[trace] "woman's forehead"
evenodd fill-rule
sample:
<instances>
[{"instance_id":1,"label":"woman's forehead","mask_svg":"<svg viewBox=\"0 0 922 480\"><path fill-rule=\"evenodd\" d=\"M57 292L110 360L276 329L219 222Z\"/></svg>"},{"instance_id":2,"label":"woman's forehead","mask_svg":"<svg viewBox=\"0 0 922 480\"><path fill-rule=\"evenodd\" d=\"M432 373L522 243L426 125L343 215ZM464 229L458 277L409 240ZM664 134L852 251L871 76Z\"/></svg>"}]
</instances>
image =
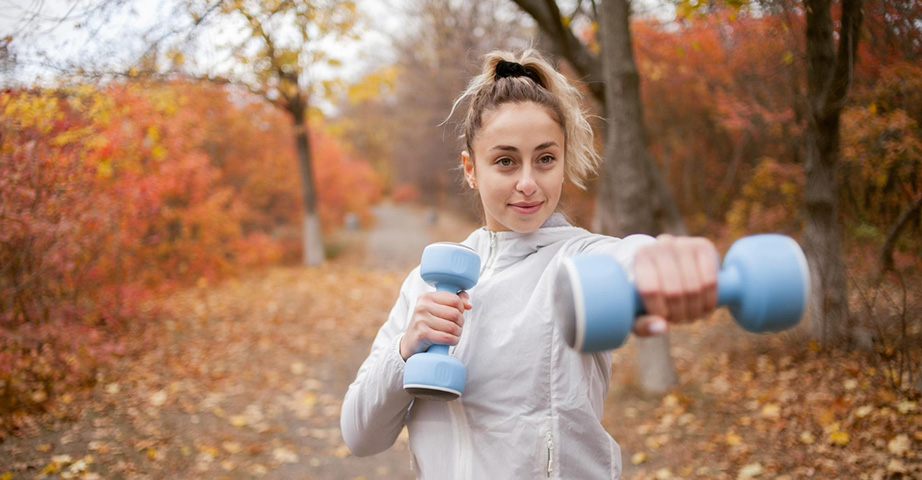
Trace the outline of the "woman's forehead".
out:
<instances>
[{"instance_id":1,"label":"woman's forehead","mask_svg":"<svg viewBox=\"0 0 922 480\"><path fill-rule=\"evenodd\" d=\"M485 113L481 130L474 142L475 149L491 149L498 145L515 147L520 150L524 148L530 148L553 141L562 147L564 133L561 127L553 118L545 108L533 103L522 104L506 104L498 108Z\"/></svg>"}]
</instances>

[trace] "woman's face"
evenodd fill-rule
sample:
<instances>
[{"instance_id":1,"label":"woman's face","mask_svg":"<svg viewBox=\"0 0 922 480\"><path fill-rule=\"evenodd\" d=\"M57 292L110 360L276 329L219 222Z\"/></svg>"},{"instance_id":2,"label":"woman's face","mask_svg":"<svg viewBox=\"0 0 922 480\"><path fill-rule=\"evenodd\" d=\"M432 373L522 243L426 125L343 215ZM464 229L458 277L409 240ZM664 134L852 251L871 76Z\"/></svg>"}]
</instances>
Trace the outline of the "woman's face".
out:
<instances>
[{"instance_id":1,"label":"woman's face","mask_svg":"<svg viewBox=\"0 0 922 480\"><path fill-rule=\"evenodd\" d=\"M485 214L487 230L530 232L538 229L555 210L559 201L564 179L564 134L560 125L552 119L545 108L532 102L518 104L505 104L496 109L484 113L481 128L472 144L473 152L462 152L466 180L479 191Z\"/></svg>"}]
</instances>

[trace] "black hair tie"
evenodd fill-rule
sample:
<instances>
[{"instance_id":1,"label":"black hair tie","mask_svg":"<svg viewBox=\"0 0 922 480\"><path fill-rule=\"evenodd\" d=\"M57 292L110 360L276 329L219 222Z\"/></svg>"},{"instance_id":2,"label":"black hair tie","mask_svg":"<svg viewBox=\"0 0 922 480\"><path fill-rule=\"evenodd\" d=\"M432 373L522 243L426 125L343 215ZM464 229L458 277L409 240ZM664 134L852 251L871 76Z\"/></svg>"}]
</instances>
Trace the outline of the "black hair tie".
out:
<instances>
[{"instance_id":1,"label":"black hair tie","mask_svg":"<svg viewBox=\"0 0 922 480\"><path fill-rule=\"evenodd\" d=\"M502 78L513 77L526 77L532 80L538 85L544 87L537 72L518 63L501 60L497 64L495 69L494 82Z\"/></svg>"}]
</instances>

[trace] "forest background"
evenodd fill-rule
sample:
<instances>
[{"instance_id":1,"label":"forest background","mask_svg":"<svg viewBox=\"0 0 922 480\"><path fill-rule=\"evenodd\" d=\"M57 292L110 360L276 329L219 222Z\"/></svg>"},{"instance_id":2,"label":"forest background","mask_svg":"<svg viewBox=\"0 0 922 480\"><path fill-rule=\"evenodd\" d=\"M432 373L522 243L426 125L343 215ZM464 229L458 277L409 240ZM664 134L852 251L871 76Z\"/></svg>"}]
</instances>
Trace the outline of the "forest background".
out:
<instances>
[{"instance_id":1,"label":"forest background","mask_svg":"<svg viewBox=\"0 0 922 480\"><path fill-rule=\"evenodd\" d=\"M168 318L158 299L279 266L320 265L307 250L320 247L326 260L347 256L350 245L341 234L358 225L367 230L375 223L372 208L383 201L416 203L478 220L474 197L464 191L458 170L457 118L445 118L487 50L538 45L577 81L579 76L531 16L509 1L408 0L400 3L350 2L176 2L166 14L130 31L119 30L139 15L129 1L73 2L73 10L49 11L30 3L9 10L16 20L0 40L0 389L0 439L28 434L42 416L60 412L76 392L97 386L100 372L146 348L139 332ZM710 237L723 249L744 234L772 231L802 238L805 219L805 133L809 116L804 5L790 0L714 1L677 0L634 4L631 27L649 151L690 233ZM842 109L836 195L851 314L845 338L792 337L833 370L865 371L874 407L886 410L886 434L874 448L885 456L859 468L893 477L920 473L919 397L922 390L922 83L922 4L895 0L866 0L850 90ZM589 52L600 54L596 2L559 2L562 23ZM574 223L596 230L598 181L586 190L567 188L562 209ZM76 48L92 52L61 59L41 39L63 25L94 32ZM820 421L828 445L846 447L843 422ZM604 110L587 87L585 94L601 139L606 126ZM304 155L309 155L313 188L304 187ZM834 25L839 29L840 4L832 2ZM889 430L908 419L906 431ZM96 41L105 35L130 40Z\"/></svg>"}]
</instances>

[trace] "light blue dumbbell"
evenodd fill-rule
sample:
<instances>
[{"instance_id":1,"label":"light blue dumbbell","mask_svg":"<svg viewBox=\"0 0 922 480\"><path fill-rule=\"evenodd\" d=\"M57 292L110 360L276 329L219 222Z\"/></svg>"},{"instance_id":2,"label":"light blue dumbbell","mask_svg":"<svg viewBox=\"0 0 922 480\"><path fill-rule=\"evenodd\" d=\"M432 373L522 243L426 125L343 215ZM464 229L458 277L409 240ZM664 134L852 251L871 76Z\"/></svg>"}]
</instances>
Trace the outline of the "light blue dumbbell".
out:
<instances>
[{"instance_id":1,"label":"light blue dumbbell","mask_svg":"<svg viewBox=\"0 0 922 480\"><path fill-rule=\"evenodd\" d=\"M458 360L449 356L449 345L432 344L426 352L414 354L407 360L404 377L404 390L413 395L424 399L447 401L454 400L463 394L466 376L465 366ZM436 287L436 291L448 291L455 293L472 288L478 282L480 267L480 256L472 249L459 243L441 242L427 246L424 250L420 266L420 274L427 283Z\"/></svg>"},{"instance_id":2,"label":"light blue dumbbell","mask_svg":"<svg viewBox=\"0 0 922 480\"><path fill-rule=\"evenodd\" d=\"M796 326L805 312L808 297L810 278L806 259L799 245L790 237L774 234L763 234L742 238L733 244L727 254L717 279L718 304L727 306L737 323L747 331L758 333L781 331ZM565 340L569 346L581 352L602 351L620 347L633 329L634 318L644 312L642 300L635 286L629 282L620 265L609 255L589 253L574 256L564 261L557 274L554 296L555 308Z\"/></svg>"}]
</instances>

